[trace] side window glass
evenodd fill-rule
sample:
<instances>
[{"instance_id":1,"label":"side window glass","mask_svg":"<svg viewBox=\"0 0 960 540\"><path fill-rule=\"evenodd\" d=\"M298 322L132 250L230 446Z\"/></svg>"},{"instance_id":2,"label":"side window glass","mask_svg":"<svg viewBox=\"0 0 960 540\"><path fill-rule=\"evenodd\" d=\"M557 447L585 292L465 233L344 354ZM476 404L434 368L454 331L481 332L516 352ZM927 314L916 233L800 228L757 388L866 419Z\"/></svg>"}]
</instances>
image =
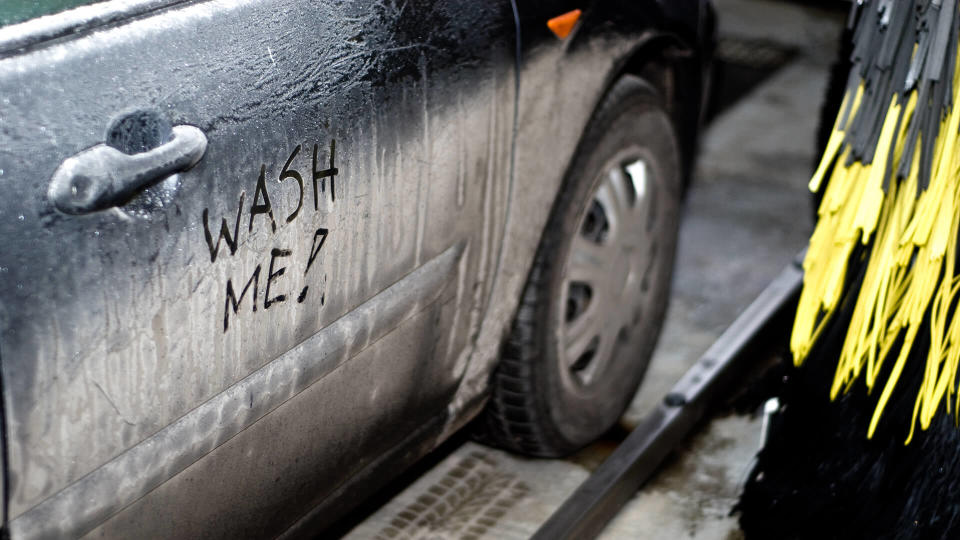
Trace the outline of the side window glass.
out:
<instances>
[{"instance_id":1,"label":"side window glass","mask_svg":"<svg viewBox=\"0 0 960 540\"><path fill-rule=\"evenodd\" d=\"M56 13L80 6L96 3L104 0L2 0L0 4L0 27L25 21L37 17Z\"/></svg>"}]
</instances>

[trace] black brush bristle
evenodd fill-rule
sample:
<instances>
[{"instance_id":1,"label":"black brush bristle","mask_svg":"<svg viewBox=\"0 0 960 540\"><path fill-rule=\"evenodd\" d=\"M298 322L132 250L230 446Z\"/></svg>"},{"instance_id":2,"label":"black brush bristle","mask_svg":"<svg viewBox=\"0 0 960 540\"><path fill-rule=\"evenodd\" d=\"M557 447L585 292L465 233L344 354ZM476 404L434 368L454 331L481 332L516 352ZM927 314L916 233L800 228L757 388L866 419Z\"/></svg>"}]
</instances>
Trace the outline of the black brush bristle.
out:
<instances>
[{"instance_id":1,"label":"black brush bristle","mask_svg":"<svg viewBox=\"0 0 960 540\"><path fill-rule=\"evenodd\" d=\"M960 435L952 415L938 414L928 431L918 431L910 445L904 445L909 429L899 422L882 422L871 440L865 437L879 391L870 395L862 381L832 403L828 397L837 355L842 344L847 323L852 312L852 298L848 298L803 368L786 367L787 374L778 392L782 411L773 417L767 441L749 477L739 503L740 523L747 539L849 539L960 538ZM921 384L923 362L909 361L885 414L887 418L911 418L916 395L907 389ZM863 264L856 279L862 279ZM858 290L856 282L847 290Z\"/></svg>"}]
</instances>

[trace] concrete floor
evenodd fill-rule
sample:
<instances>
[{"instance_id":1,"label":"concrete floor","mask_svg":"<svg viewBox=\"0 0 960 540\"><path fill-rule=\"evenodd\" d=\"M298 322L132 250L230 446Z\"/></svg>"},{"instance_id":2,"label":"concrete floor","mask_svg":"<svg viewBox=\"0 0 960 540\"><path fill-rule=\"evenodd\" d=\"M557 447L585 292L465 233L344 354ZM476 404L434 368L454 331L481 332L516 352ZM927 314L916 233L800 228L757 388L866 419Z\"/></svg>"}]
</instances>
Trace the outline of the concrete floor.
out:
<instances>
[{"instance_id":1,"label":"concrete floor","mask_svg":"<svg viewBox=\"0 0 960 540\"><path fill-rule=\"evenodd\" d=\"M720 16L720 37L768 41L797 50L793 60L717 118L705 132L694 183L687 199L669 313L648 375L622 422L627 427L635 426L732 321L805 244L812 227L806 183L814 160L814 134L829 67L844 14L769 0L715 0ZM434 538L517 539L529 537L619 441L602 441L567 460L529 460L469 442L461 446L353 530L346 538ZM760 442L758 418L730 416L714 419L680 449L604 531L603 539L652 538L728 539L741 537L734 517L729 516ZM418 527L417 522L432 514L428 525Z\"/></svg>"}]
</instances>

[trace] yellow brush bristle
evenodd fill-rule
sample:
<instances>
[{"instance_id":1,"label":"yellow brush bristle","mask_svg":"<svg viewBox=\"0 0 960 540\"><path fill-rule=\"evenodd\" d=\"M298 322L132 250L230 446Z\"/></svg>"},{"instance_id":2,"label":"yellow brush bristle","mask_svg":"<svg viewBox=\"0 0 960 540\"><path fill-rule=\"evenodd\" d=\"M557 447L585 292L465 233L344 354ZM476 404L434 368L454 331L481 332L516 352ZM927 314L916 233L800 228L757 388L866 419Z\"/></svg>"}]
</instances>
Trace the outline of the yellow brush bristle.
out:
<instances>
[{"instance_id":1,"label":"yellow brush bristle","mask_svg":"<svg viewBox=\"0 0 960 540\"><path fill-rule=\"evenodd\" d=\"M847 91L840 111L849 110L843 126L839 115L819 164L809 183L811 191L824 190L817 221L803 265L805 276L790 342L795 365L801 366L844 298L848 268L858 244L867 245L866 266L837 362L830 398L835 399L861 378L870 391L879 384L881 389L866 436L872 437L907 363L923 356L914 354L921 328L929 328L929 345L906 444L912 440L916 425L927 430L938 411L960 412L957 372L960 365L960 317L955 317L960 280L955 266L960 213L960 107L945 107L932 151L928 186L918 192L923 138L931 135L919 132L913 149L907 149L910 123L919 114L918 91L890 96L871 159L853 159L845 133L865 102L865 86L862 80L854 92ZM960 79L955 71L952 89L952 104L960 100ZM880 380L887 357L893 363L885 380ZM904 178L895 177L897 169L909 171Z\"/></svg>"}]
</instances>

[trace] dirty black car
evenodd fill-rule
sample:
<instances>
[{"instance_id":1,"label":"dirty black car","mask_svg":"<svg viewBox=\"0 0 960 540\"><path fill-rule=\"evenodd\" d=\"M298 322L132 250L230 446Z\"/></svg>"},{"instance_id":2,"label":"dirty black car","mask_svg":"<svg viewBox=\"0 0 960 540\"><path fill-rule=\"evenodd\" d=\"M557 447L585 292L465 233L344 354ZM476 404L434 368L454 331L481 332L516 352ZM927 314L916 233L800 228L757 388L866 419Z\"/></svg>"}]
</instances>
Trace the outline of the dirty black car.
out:
<instances>
[{"instance_id":1,"label":"dirty black car","mask_svg":"<svg viewBox=\"0 0 960 540\"><path fill-rule=\"evenodd\" d=\"M642 378L666 306L682 191L696 143L713 21L707 0L630 2L262 0L40 0L0 5L0 359L3 400L3 527L13 537L256 537L315 533L473 419L478 436L502 447L537 456L560 456L582 447L617 420Z\"/></svg>"}]
</instances>

